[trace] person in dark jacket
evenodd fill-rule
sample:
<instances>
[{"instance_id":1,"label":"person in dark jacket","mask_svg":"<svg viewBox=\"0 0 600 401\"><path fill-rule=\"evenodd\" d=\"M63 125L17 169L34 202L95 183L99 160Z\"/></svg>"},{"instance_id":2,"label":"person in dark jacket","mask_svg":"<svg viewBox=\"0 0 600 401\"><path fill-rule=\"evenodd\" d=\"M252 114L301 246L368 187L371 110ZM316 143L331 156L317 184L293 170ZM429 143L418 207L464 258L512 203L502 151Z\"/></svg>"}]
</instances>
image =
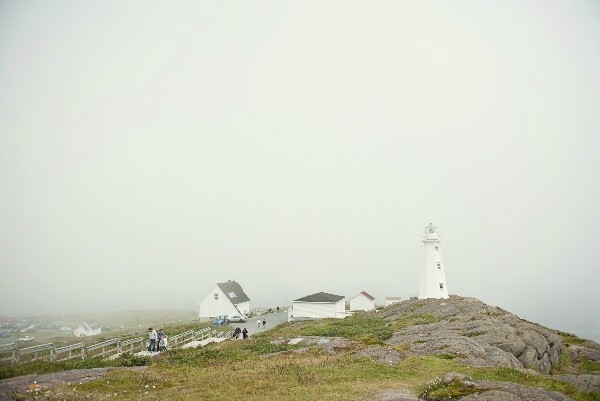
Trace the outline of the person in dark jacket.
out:
<instances>
[{"instance_id":1,"label":"person in dark jacket","mask_svg":"<svg viewBox=\"0 0 600 401\"><path fill-rule=\"evenodd\" d=\"M244 328L242 331L243 339L247 339L248 337L248 332L247 328Z\"/></svg>"}]
</instances>

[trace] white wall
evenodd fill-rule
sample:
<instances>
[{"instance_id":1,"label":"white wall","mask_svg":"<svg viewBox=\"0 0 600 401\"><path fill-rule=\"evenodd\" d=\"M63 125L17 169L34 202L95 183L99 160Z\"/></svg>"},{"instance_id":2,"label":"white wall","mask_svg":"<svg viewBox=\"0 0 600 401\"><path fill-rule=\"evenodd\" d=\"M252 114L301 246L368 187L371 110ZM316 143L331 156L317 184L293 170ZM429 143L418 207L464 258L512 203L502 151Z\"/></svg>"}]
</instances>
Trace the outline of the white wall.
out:
<instances>
[{"instance_id":1,"label":"white wall","mask_svg":"<svg viewBox=\"0 0 600 401\"><path fill-rule=\"evenodd\" d=\"M78 328L74 330L73 334L77 337L93 336L96 335L101 334L101 328L96 329L86 330L83 326L79 326Z\"/></svg>"},{"instance_id":2,"label":"white wall","mask_svg":"<svg viewBox=\"0 0 600 401\"><path fill-rule=\"evenodd\" d=\"M375 304L374 300L372 300L365 296L362 293L357 295L357 296L350 300L350 311L370 311L375 310Z\"/></svg>"},{"instance_id":3,"label":"white wall","mask_svg":"<svg viewBox=\"0 0 600 401\"><path fill-rule=\"evenodd\" d=\"M294 318L345 318L345 299L342 299L336 303L298 302L294 301L292 305L292 314Z\"/></svg>"},{"instance_id":4,"label":"white wall","mask_svg":"<svg viewBox=\"0 0 600 401\"><path fill-rule=\"evenodd\" d=\"M419 295L419 299L428 298L448 298L448 289L445 276L444 267L441 255L441 247L440 249L441 237L436 233L425 234L422 240L424 244L422 267L421 273ZM441 283L444 288L439 288ZM438 262L440 266L438 269Z\"/></svg>"},{"instance_id":5,"label":"white wall","mask_svg":"<svg viewBox=\"0 0 600 401\"><path fill-rule=\"evenodd\" d=\"M250 310L250 303L249 301L245 301L247 302L240 303L236 305L237 309L242 313L247 316L249 314Z\"/></svg>"},{"instance_id":6,"label":"white wall","mask_svg":"<svg viewBox=\"0 0 600 401\"><path fill-rule=\"evenodd\" d=\"M213 318L220 315L227 315L231 316L239 314L238 310L233 306L227 297L218 286L215 286L213 290L207 294L207 296L200 302L199 313L199 318ZM214 294L218 294L218 299L216 299Z\"/></svg>"}]
</instances>

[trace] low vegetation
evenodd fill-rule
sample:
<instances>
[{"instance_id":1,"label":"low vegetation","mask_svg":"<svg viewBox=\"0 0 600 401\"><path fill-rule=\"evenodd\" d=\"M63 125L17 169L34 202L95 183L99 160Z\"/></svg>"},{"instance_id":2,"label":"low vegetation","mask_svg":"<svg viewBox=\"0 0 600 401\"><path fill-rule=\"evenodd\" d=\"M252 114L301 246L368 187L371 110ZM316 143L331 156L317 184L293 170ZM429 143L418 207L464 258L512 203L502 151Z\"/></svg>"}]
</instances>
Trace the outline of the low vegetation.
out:
<instances>
[{"instance_id":1,"label":"low vegetation","mask_svg":"<svg viewBox=\"0 0 600 401\"><path fill-rule=\"evenodd\" d=\"M148 369L141 371L115 369L101 379L81 384L67 384L44 391L43 398L50 401L67 400L104 400L110 398L122 400L194 400L221 401L225 399L241 398L245 401L281 401L285 400L310 401L356 400L373 399L383 390L407 391L430 400L454 399L480 390L458 381L443 383L439 378L449 372L464 373L476 380L505 381L560 392L578 401L600 401L600 395L580 392L571 385L544 375L533 375L506 368L475 368L462 365L454 354L444 354L433 356L409 356L394 364L379 364L367 358L355 358L355 350L374 344L383 344L399 327L436 322L433 315L407 315L393 322L368 314L359 314L342 320L336 319L285 324L268 331L259 333L246 340L228 341L203 348L171 350L151 360L127 355L112 361L92 360L60 363L42 362L0 367L0 377L9 377L33 372L42 373L90 367L148 365ZM344 337L356 341L356 346L329 353L315 347L297 352L301 345L288 345L278 340L300 336L313 336ZM580 361L581 366L597 371L597 362ZM565 358L565 365L572 363Z\"/></svg>"},{"instance_id":2,"label":"low vegetation","mask_svg":"<svg viewBox=\"0 0 600 401\"><path fill-rule=\"evenodd\" d=\"M381 344L393 335L393 324L384 319L364 314L357 314L343 319L326 319L303 329L299 331L299 335L310 336L342 337L363 342L367 344Z\"/></svg>"},{"instance_id":3,"label":"low vegetation","mask_svg":"<svg viewBox=\"0 0 600 401\"><path fill-rule=\"evenodd\" d=\"M75 369L83 369L105 367L120 367L143 366L147 365L151 362L150 358L138 356L126 353L113 360L105 360L97 358L92 358L84 360L75 360L60 362L55 362L43 360L28 363L16 364L9 364L0 366L0 379L4 379L29 374L40 374L51 373Z\"/></svg>"}]
</instances>

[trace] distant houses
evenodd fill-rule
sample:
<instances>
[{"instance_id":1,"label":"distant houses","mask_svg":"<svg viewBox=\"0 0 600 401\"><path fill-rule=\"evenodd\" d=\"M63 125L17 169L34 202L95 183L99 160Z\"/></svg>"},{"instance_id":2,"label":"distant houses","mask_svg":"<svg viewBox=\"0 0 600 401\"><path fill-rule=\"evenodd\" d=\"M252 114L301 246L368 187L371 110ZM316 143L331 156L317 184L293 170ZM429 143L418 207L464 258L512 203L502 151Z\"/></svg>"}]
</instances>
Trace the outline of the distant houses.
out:
<instances>
[{"instance_id":1,"label":"distant houses","mask_svg":"<svg viewBox=\"0 0 600 401\"><path fill-rule=\"evenodd\" d=\"M389 306L394 304L397 303L401 302L401 297L386 297L385 300L385 306Z\"/></svg>"},{"instance_id":2,"label":"distant houses","mask_svg":"<svg viewBox=\"0 0 600 401\"><path fill-rule=\"evenodd\" d=\"M342 318L346 317L345 302L345 298L346 297L323 292L319 292L294 300L291 307L289 320L307 318Z\"/></svg>"},{"instance_id":3,"label":"distant houses","mask_svg":"<svg viewBox=\"0 0 600 401\"><path fill-rule=\"evenodd\" d=\"M250 299L239 283L234 280L228 280L227 282L219 283L211 290L199 304L199 318L205 320L209 320L218 316L227 315L230 317L235 316L246 317L250 311Z\"/></svg>"},{"instance_id":4,"label":"distant houses","mask_svg":"<svg viewBox=\"0 0 600 401\"><path fill-rule=\"evenodd\" d=\"M365 291L363 291L350 300L350 311L372 311L376 309L375 302L375 298L371 295Z\"/></svg>"},{"instance_id":5,"label":"distant houses","mask_svg":"<svg viewBox=\"0 0 600 401\"><path fill-rule=\"evenodd\" d=\"M79 337L83 337L92 336L96 335L101 334L101 328L93 328L85 322L82 324L73 331L74 336Z\"/></svg>"}]
</instances>

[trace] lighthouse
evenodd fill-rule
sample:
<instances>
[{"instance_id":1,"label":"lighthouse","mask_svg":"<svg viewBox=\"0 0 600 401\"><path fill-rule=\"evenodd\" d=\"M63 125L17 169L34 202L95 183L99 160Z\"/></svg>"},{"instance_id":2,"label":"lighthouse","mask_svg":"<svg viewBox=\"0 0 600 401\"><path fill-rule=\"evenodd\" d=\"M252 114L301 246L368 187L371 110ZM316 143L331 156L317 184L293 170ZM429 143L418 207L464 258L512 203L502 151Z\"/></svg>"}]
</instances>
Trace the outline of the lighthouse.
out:
<instances>
[{"instance_id":1,"label":"lighthouse","mask_svg":"<svg viewBox=\"0 0 600 401\"><path fill-rule=\"evenodd\" d=\"M437 227L431 224L425 228L425 233L422 238L424 246L422 268L420 280L419 299L430 298L448 298L448 290L445 275L444 267L440 250L441 236L437 233Z\"/></svg>"}]
</instances>

